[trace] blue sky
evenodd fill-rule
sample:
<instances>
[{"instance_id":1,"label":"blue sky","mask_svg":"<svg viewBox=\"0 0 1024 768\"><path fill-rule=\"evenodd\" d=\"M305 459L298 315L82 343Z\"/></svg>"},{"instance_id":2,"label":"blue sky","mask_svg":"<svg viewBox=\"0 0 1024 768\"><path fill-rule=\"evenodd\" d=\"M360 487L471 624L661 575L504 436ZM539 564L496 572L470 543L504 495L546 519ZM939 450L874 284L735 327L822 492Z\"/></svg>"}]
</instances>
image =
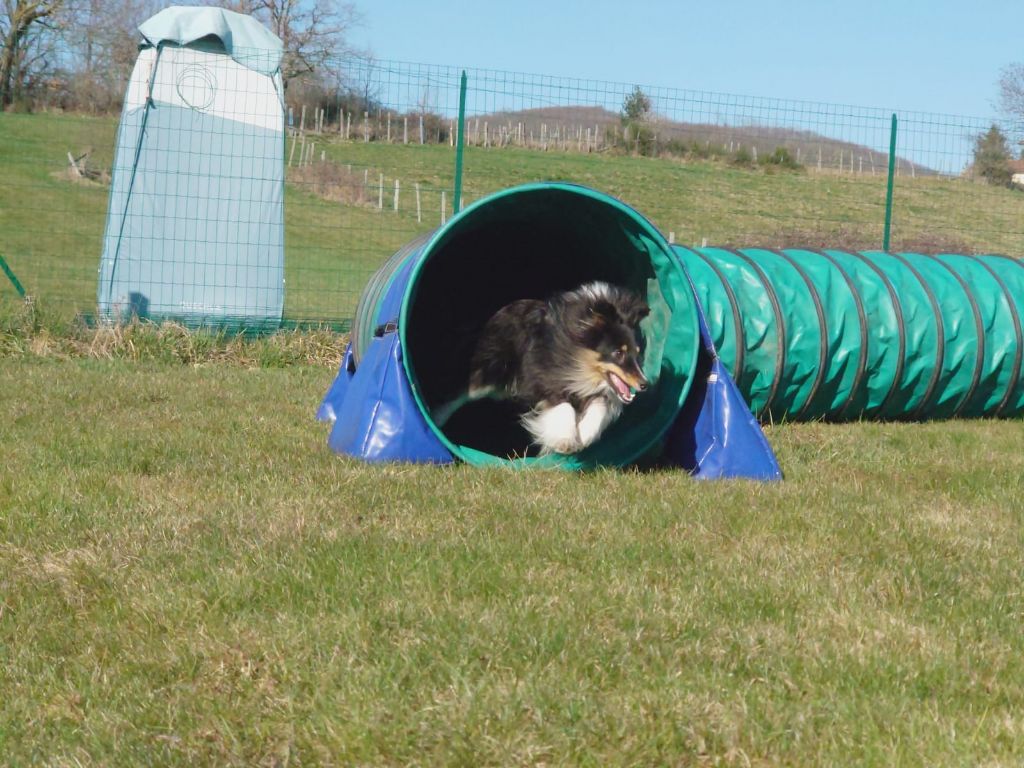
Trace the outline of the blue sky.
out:
<instances>
[{"instance_id":1,"label":"blue sky","mask_svg":"<svg viewBox=\"0 0 1024 768\"><path fill-rule=\"evenodd\" d=\"M854 3L795 0L783 2L627 0L485 0L481 2L451 2L447 0L356 0L364 22L350 39L382 59L486 68L718 92L986 117L995 113L999 72L1008 63L1024 60L1024 0L977 0L973 1L865 0Z\"/></svg>"}]
</instances>

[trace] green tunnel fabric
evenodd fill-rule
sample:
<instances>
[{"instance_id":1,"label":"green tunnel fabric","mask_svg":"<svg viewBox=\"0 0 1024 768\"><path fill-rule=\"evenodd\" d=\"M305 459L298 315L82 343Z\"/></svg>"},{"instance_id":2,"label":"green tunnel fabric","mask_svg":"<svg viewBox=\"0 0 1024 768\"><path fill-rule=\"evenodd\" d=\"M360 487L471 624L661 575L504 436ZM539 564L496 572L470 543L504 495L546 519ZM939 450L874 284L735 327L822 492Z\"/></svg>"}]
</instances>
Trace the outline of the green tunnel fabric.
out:
<instances>
[{"instance_id":1,"label":"green tunnel fabric","mask_svg":"<svg viewBox=\"0 0 1024 768\"><path fill-rule=\"evenodd\" d=\"M960 405L957 414L967 417L976 417L994 413L1000 406L1012 380L1014 362L1019 345L1014 322L1015 316L1009 303L1013 299L1003 289L997 274L987 266L985 261L971 257L953 254L945 254L937 257L937 262L948 268L957 278L962 290L970 297L972 313L978 339L973 386Z\"/></svg>"},{"instance_id":2,"label":"green tunnel fabric","mask_svg":"<svg viewBox=\"0 0 1024 768\"><path fill-rule=\"evenodd\" d=\"M993 357L993 365L1000 367L1000 375L995 378L997 382L991 397L985 401L993 403L999 400L993 411L986 407L984 415L1008 416L1024 413L1024 333L1021 328L1024 317L1024 264L1021 260L999 255L981 257L974 257L995 280L1000 290L995 301L995 324L1000 329L990 337L988 347Z\"/></svg>"},{"instance_id":3,"label":"green tunnel fabric","mask_svg":"<svg viewBox=\"0 0 1024 768\"><path fill-rule=\"evenodd\" d=\"M938 305L933 292L929 290L921 273L909 269L904 258L881 252L858 254L877 267L879 276L891 289L898 323L896 330L900 336L899 345L901 352L900 378L889 382L890 391L878 414L884 418L896 418L920 414L925 403L934 391L941 372L943 349L939 342L942 336L940 325L941 317L937 318Z\"/></svg>"},{"instance_id":4,"label":"green tunnel fabric","mask_svg":"<svg viewBox=\"0 0 1024 768\"><path fill-rule=\"evenodd\" d=\"M774 306L768 299L763 281L752 264L732 251L716 248L706 248L692 251L675 245L676 254L680 255L697 288L698 301L705 309L712 337L721 356L755 415L762 413L773 394L780 349L778 338L779 325Z\"/></svg>"},{"instance_id":5,"label":"green tunnel fabric","mask_svg":"<svg viewBox=\"0 0 1024 768\"><path fill-rule=\"evenodd\" d=\"M753 410L764 419L913 419L1015 415L1024 410L1021 316L1024 305L1024 263L1004 256L867 252L701 248L674 247L694 281L719 352Z\"/></svg>"},{"instance_id":6,"label":"green tunnel fabric","mask_svg":"<svg viewBox=\"0 0 1024 768\"><path fill-rule=\"evenodd\" d=\"M856 358L854 373L845 404L846 388L841 386L837 392L834 408L827 414L839 419L868 415L882 416L882 409L893 388L893 382L901 379L906 349L899 304L893 287L873 263L857 254L827 250L819 254L835 268L842 281L831 281L835 287L831 294L839 304L848 296L853 305L854 316L846 313L840 335L833 343L838 347L844 347L841 338L856 333L860 340L857 348L848 342L850 359ZM818 253L811 251L800 251L809 260L814 260Z\"/></svg>"}]
</instances>

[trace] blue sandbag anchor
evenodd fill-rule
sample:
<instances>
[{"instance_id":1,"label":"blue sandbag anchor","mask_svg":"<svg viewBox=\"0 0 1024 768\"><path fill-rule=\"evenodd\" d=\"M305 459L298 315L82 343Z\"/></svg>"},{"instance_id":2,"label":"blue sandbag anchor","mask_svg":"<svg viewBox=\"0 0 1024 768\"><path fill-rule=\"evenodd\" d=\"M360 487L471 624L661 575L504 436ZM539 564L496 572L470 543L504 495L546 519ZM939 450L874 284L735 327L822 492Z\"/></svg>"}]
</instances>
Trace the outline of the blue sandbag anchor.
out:
<instances>
[{"instance_id":1,"label":"blue sandbag anchor","mask_svg":"<svg viewBox=\"0 0 1024 768\"><path fill-rule=\"evenodd\" d=\"M783 480L782 471L758 421L743 398L738 387L719 357L712 341L704 314L698 304L698 316L702 346L693 383L687 399L668 436L665 452L667 462L681 467L700 479L741 478L764 481Z\"/></svg>"}]
</instances>

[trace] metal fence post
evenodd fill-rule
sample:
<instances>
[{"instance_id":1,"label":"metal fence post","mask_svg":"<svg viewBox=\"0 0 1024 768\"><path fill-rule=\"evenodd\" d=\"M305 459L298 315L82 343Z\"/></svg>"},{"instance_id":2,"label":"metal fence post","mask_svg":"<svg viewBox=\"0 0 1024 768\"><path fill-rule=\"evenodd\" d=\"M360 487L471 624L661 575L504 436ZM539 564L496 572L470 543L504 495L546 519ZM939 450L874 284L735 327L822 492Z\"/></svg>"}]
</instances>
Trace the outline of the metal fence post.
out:
<instances>
[{"instance_id":1,"label":"metal fence post","mask_svg":"<svg viewBox=\"0 0 1024 768\"><path fill-rule=\"evenodd\" d=\"M26 293L22 285L8 265L1 253L0 256L0 268L6 275L21 298L25 298Z\"/></svg>"},{"instance_id":2,"label":"metal fence post","mask_svg":"<svg viewBox=\"0 0 1024 768\"><path fill-rule=\"evenodd\" d=\"M886 203L883 242L883 250L889 252L891 228L896 152L897 128L897 115L893 112L891 120L891 129L889 153L888 173Z\"/></svg>"},{"instance_id":3,"label":"metal fence post","mask_svg":"<svg viewBox=\"0 0 1024 768\"><path fill-rule=\"evenodd\" d=\"M453 214L457 214L461 210L462 202L462 182L464 147L465 108L467 87L467 76L464 69L461 76L457 131L453 204Z\"/></svg>"}]
</instances>

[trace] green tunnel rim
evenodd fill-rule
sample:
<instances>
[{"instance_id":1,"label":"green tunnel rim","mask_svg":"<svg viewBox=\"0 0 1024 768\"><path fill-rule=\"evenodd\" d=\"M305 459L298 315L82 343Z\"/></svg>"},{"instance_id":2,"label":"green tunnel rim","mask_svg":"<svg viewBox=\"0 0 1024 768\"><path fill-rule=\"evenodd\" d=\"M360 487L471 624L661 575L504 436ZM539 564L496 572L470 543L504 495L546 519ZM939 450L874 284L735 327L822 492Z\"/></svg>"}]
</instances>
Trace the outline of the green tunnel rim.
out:
<instances>
[{"instance_id":1,"label":"green tunnel rim","mask_svg":"<svg viewBox=\"0 0 1024 768\"><path fill-rule=\"evenodd\" d=\"M772 418L772 407L776 404L783 381L783 372L786 368L787 342L787 329L779 299L771 279L762 266L746 251L763 249L744 249L719 248L741 260L753 271L763 288L768 299L775 322L775 329L777 336L775 354L775 371L772 377L771 385L764 404L759 412L759 416Z\"/></svg>"},{"instance_id":2,"label":"green tunnel rim","mask_svg":"<svg viewBox=\"0 0 1024 768\"><path fill-rule=\"evenodd\" d=\"M938 391L938 385L943 375L943 366L946 361L946 322L933 285L922 273L919 264L915 265L907 256L919 256L921 254L889 252L888 255L900 262L916 280L927 300L927 305L930 309L935 331L936 355L928 383L922 396L916 407L907 411L904 418L914 421L922 420L932 410Z\"/></svg>"},{"instance_id":3,"label":"green tunnel rim","mask_svg":"<svg viewBox=\"0 0 1024 768\"><path fill-rule=\"evenodd\" d=\"M435 248L455 227L478 211L504 198L536 192L558 191L589 198L610 207L633 222L639 231L655 245L662 259L657 272L659 283L665 270L677 274L683 290L673 291L676 304L672 313L674 318L688 317L685 333L680 333L680 321L674 321L671 330L674 345L684 345L687 350L685 366L679 373L685 380L675 404L676 414L682 406L693 382L700 342L696 298L690 289L684 266L675 256L668 242L656 227L632 207L610 195L581 185L561 182L536 182L505 189L480 199L457 214L436 230L424 244L412 269L402 300L397 329L404 349L403 363L414 399L430 430L455 457L468 464L525 468L590 469L600 465L625 466L640 460L661 442L671 426L671 419L659 425L640 449L609 461L586 458L586 454L600 446L601 440L582 454L507 459L454 443L434 423L421 394L406 336L411 308L420 276L430 261Z\"/></svg>"},{"instance_id":4,"label":"green tunnel rim","mask_svg":"<svg viewBox=\"0 0 1024 768\"><path fill-rule=\"evenodd\" d=\"M1013 398L1015 383L1019 381L1022 364L1024 360L1024 332L1022 328L1021 319L1013 295L1007 283L994 267L982 257L976 254L966 256L983 267L992 277L1000 288L1013 326L1016 344L1010 379L1005 392L994 411L995 416L1001 416Z\"/></svg>"},{"instance_id":5,"label":"green tunnel rim","mask_svg":"<svg viewBox=\"0 0 1024 768\"><path fill-rule=\"evenodd\" d=\"M812 383L804 401L793 418L799 421L805 419L807 413L816 406L816 396L825 379L828 368L828 327L821 297L817 287L804 268L796 259L783 249L765 249L783 259L792 267L804 284L812 300L818 325L819 337L817 369Z\"/></svg>"},{"instance_id":6,"label":"green tunnel rim","mask_svg":"<svg viewBox=\"0 0 1024 768\"><path fill-rule=\"evenodd\" d=\"M903 305L898 291L887 273L862 251L840 251L834 248L832 253L842 253L847 254L866 266L874 273L885 288L891 304L895 320L894 326L897 334L897 354L895 360L895 367L887 392L875 408L870 409L870 415L885 418L897 418L902 412L892 412L890 405L900 391L907 363L907 333Z\"/></svg>"},{"instance_id":7,"label":"green tunnel rim","mask_svg":"<svg viewBox=\"0 0 1024 768\"><path fill-rule=\"evenodd\" d=\"M844 419L859 397L868 395L864 389L870 342L866 312L863 299L849 270L831 253L824 249L803 249L810 253L817 254L828 261L842 278L850 294L856 312L860 337L855 373L848 393L844 402L835 408L828 414L828 418Z\"/></svg>"},{"instance_id":8,"label":"green tunnel rim","mask_svg":"<svg viewBox=\"0 0 1024 768\"><path fill-rule=\"evenodd\" d=\"M987 344L983 320L977 298L961 274L937 254L926 254L927 258L943 267L952 277L962 290L970 308L976 336L976 343L974 367L969 385L959 401L955 406L952 415L952 419L960 416L964 410L972 404L983 375L986 359L986 350Z\"/></svg>"}]
</instances>

